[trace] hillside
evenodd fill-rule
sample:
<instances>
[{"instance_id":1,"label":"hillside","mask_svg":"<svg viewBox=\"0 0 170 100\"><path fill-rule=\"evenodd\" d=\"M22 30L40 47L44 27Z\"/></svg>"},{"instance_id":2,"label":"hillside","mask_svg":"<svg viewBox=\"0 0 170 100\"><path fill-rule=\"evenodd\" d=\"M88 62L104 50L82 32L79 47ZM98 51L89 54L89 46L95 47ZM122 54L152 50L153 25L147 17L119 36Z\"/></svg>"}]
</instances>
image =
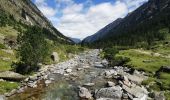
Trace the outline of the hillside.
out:
<instances>
[{"instance_id":1,"label":"hillside","mask_svg":"<svg viewBox=\"0 0 170 100\"><path fill-rule=\"evenodd\" d=\"M124 19L122 19L120 23L115 26L115 25L110 26L109 31L107 31L103 33L99 33L99 34L103 34L105 35L101 38L97 38L96 35L91 36L86 38L84 41L84 42L88 42L94 44L92 45L105 46L105 45L107 41L107 45L106 46L110 45L114 45L118 44L123 45L137 45L138 42L145 42L149 44L150 44L149 42L162 39L164 36L161 34L159 34L159 29L166 28L164 27L169 27L168 19L170 18L170 12L169 14L170 8L170 0L149 0L148 2L144 4L140 7L126 16ZM86 41L89 40L92 38L96 38L96 40L94 41ZM104 30L107 30L107 28L105 28L100 31Z\"/></svg>"},{"instance_id":2,"label":"hillside","mask_svg":"<svg viewBox=\"0 0 170 100\"><path fill-rule=\"evenodd\" d=\"M6 17L10 16L9 19L14 20L17 22L19 22L23 24L30 25L34 25L45 28L51 32L47 35L47 36L56 40L61 40L69 42L73 42L71 40L63 35L55 28L54 27L51 23L42 13L30 0L0 0L0 4L1 16L4 15L1 13L4 13L8 16Z\"/></svg>"},{"instance_id":3,"label":"hillside","mask_svg":"<svg viewBox=\"0 0 170 100\"><path fill-rule=\"evenodd\" d=\"M88 43L89 42L93 42L103 38L104 37L108 35L108 32L112 30L112 28L116 27L119 23L121 23L122 20L123 19L119 18L118 19L106 26L102 29L100 30L96 33L95 34L84 39L83 42Z\"/></svg>"}]
</instances>

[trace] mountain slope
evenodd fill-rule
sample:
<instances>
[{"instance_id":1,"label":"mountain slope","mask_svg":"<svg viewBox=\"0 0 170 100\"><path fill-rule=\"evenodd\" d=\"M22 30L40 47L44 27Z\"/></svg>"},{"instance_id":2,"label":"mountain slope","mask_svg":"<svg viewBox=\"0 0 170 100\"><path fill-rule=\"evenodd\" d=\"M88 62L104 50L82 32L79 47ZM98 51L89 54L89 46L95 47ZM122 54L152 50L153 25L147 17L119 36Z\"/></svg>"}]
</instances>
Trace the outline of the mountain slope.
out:
<instances>
[{"instance_id":1,"label":"mountain slope","mask_svg":"<svg viewBox=\"0 0 170 100\"><path fill-rule=\"evenodd\" d=\"M78 44L79 42L80 44L81 40L77 38L72 38L70 37L71 40Z\"/></svg>"},{"instance_id":2,"label":"mountain slope","mask_svg":"<svg viewBox=\"0 0 170 100\"><path fill-rule=\"evenodd\" d=\"M51 32L50 37L54 37L52 38L63 40L68 42L72 42L71 40L63 35L57 30L54 27L51 23L41 12L30 0L0 0L0 10L3 11L11 16L18 22L20 22L27 25L37 25L37 26L45 28Z\"/></svg>"},{"instance_id":3,"label":"mountain slope","mask_svg":"<svg viewBox=\"0 0 170 100\"><path fill-rule=\"evenodd\" d=\"M106 26L102 29L100 30L96 33L95 34L84 39L83 42L93 42L102 38L107 35L110 30L118 25L122 20L123 19L119 18L118 19Z\"/></svg>"},{"instance_id":4,"label":"mountain slope","mask_svg":"<svg viewBox=\"0 0 170 100\"><path fill-rule=\"evenodd\" d=\"M160 34L158 34L158 30L161 28L166 27L168 27L169 24L168 21L170 13L170 0L149 0L148 2L144 4L136 10L128 15L123 19L122 19L120 23L115 26L111 26L109 31L103 34L107 34L101 37L103 38L96 39L95 41L86 41L91 39L89 38L96 38L95 35L87 38L84 41L99 45L104 44L109 44L116 45L114 44L129 45L134 45L134 43L145 41L150 41L154 40L156 37L158 40ZM151 38L152 40L150 40ZM104 29L105 31L105 28Z\"/></svg>"}]
</instances>

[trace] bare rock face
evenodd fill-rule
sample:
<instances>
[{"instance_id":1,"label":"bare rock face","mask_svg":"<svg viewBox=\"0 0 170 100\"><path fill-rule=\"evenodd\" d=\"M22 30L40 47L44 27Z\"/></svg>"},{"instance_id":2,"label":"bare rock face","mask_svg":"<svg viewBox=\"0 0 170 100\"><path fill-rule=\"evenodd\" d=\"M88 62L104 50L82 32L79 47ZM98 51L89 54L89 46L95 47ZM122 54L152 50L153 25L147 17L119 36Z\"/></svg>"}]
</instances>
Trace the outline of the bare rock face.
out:
<instances>
[{"instance_id":1,"label":"bare rock face","mask_svg":"<svg viewBox=\"0 0 170 100\"><path fill-rule=\"evenodd\" d=\"M0 78L5 80L9 80L20 81L26 78L26 77L20 74L10 71L3 71L5 72L0 72Z\"/></svg>"}]
</instances>

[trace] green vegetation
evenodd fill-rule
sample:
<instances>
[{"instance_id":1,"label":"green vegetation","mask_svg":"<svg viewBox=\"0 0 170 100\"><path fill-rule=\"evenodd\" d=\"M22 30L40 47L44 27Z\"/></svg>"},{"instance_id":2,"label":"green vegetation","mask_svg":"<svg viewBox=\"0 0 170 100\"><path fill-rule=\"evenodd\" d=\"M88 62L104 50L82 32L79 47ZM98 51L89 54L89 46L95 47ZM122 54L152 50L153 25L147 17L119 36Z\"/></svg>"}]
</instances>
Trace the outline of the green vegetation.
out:
<instances>
[{"instance_id":1,"label":"green vegetation","mask_svg":"<svg viewBox=\"0 0 170 100\"><path fill-rule=\"evenodd\" d=\"M79 45L70 45L64 44L54 43L54 49L53 47L54 50L52 51L55 51L59 54L60 60L61 61L67 60L69 58L69 54L77 54L81 52L82 52L88 48L82 47Z\"/></svg>"},{"instance_id":2,"label":"green vegetation","mask_svg":"<svg viewBox=\"0 0 170 100\"><path fill-rule=\"evenodd\" d=\"M166 48L164 44L164 43L170 39L166 39L165 41L157 41L153 47L152 45L150 50L140 49L127 49L125 50L120 47L118 49L117 45L115 50L115 47L105 50L105 48L101 54L103 57L107 59L108 57L115 63L110 62L113 67L117 61L118 62L120 61L115 59L120 58L126 58L130 60L126 60L126 62L120 64L122 65L131 67L135 69L145 71L147 74L148 72L149 78L141 83L144 85L149 85L150 87L150 92L151 90L158 91L165 91L165 94L167 98L170 98L169 96L170 86L170 73L162 72L158 72L162 65L163 66L169 66L170 64L170 59L169 55L170 49L169 43L166 43ZM119 50L118 52L116 51ZM122 59L121 61L123 61Z\"/></svg>"},{"instance_id":3,"label":"green vegetation","mask_svg":"<svg viewBox=\"0 0 170 100\"><path fill-rule=\"evenodd\" d=\"M0 71L5 71L13 69L11 67L12 62L14 61L15 63L16 60L15 53L13 54L5 52L5 50L1 50L0 48ZM5 61L5 59L6 59L6 60ZM8 61L8 59L9 59L9 60Z\"/></svg>"},{"instance_id":4,"label":"green vegetation","mask_svg":"<svg viewBox=\"0 0 170 100\"><path fill-rule=\"evenodd\" d=\"M17 68L16 69L17 72L22 72L20 73L26 72L24 73L31 72L33 70L37 69L38 65L38 63L40 63L44 62L48 55L49 56L51 53L50 46L45 38L44 34L41 28L39 28L34 26L29 28L28 28L26 32L22 33L21 32L18 36L18 42L19 46L17 52L18 50L18 55L20 62ZM25 71L22 69L26 69L26 71Z\"/></svg>"},{"instance_id":5,"label":"green vegetation","mask_svg":"<svg viewBox=\"0 0 170 100\"><path fill-rule=\"evenodd\" d=\"M164 65L165 66L166 66L170 65L170 59L165 58L163 57L155 56L147 54L141 53L143 52L138 52L138 51L134 49L129 49L131 50L126 50L120 51L117 55L117 56L121 56L130 58L131 61L126 64L127 65L136 68L134 69L143 70L147 72L157 72L155 71L159 70L160 67Z\"/></svg>"},{"instance_id":6,"label":"green vegetation","mask_svg":"<svg viewBox=\"0 0 170 100\"><path fill-rule=\"evenodd\" d=\"M19 85L19 83L13 82L2 81L1 83L0 81L0 94L2 94L8 92L9 92L13 89L17 88Z\"/></svg>"},{"instance_id":7,"label":"green vegetation","mask_svg":"<svg viewBox=\"0 0 170 100\"><path fill-rule=\"evenodd\" d=\"M117 48L105 48L103 51L103 57L107 59L109 62L111 66L120 66L125 64L131 60L127 57L120 56L116 56L116 54L120 52L119 51Z\"/></svg>"}]
</instances>

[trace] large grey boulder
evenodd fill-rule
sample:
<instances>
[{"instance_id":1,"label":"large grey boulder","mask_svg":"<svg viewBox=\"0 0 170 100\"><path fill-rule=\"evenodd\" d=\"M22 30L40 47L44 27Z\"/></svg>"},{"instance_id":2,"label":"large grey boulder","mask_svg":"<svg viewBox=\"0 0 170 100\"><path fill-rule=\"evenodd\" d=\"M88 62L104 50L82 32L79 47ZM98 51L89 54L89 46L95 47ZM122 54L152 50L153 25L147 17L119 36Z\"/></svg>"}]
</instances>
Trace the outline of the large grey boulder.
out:
<instances>
[{"instance_id":1,"label":"large grey boulder","mask_svg":"<svg viewBox=\"0 0 170 100\"><path fill-rule=\"evenodd\" d=\"M10 71L2 71L4 72L0 72L0 78L5 80L9 80L20 81L26 78L26 77L20 74Z\"/></svg>"},{"instance_id":2,"label":"large grey boulder","mask_svg":"<svg viewBox=\"0 0 170 100\"><path fill-rule=\"evenodd\" d=\"M115 86L113 87L106 88L102 88L100 89L95 91L95 98L98 100L107 100L105 99L110 100L121 100L122 96L122 92L123 94L122 89L120 86Z\"/></svg>"}]
</instances>

